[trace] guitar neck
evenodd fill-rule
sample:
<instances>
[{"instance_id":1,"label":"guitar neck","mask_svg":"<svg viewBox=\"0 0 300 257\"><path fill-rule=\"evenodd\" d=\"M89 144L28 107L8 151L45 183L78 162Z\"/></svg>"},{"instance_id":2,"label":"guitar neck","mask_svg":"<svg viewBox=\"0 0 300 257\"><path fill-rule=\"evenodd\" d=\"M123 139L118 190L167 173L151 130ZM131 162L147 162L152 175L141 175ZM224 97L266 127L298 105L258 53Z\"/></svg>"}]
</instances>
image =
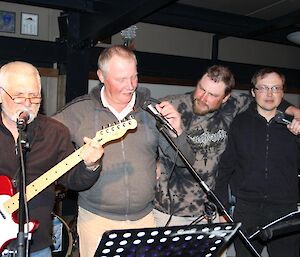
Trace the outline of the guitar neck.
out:
<instances>
[{"instance_id":1,"label":"guitar neck","mask_svg":"<svg viewBox=\"0 0 300 257\"><path fill-rule=\"evenodd\" d=\"M84 145L48 171L31 183L26 187L26 201L30 200L51 184L63 175L80 162L83 160L80 155L83 148L87 145ZM129 129L135 129L137 126L137 121L130 116L130 119L119 123L96 132L96 137L92 139L102 145L108 142L122 137ZM19 207L19 192L13 196L3 203L3 207L6 209L7 213L11 214L16 211Z\"/></svg>"},{"instance_id":2,"label":"guitar neck","mask_svg":"<svg viewBox=\"0 0 300 257\"><path fill-rule=\"evenodd\" d=\"M26 201L30 200L59 178L80 162L83 159L80 157L80 153L82 150L83 146L70 155L41 176L26 187ZM11 214L16 211L19 207L19 193L17 193L4 203L3 205L7 212Z\"/></svg>"}]
</instances>

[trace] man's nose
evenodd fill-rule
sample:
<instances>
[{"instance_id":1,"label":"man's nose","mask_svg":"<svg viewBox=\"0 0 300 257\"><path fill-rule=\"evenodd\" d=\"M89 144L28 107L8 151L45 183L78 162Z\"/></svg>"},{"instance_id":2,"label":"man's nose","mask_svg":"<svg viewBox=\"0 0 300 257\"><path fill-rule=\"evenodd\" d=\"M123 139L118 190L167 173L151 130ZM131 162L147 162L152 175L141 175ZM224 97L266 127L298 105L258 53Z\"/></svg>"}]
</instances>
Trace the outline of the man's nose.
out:
<instances>
[{"instance_id":1,"label":"man's nose","mask_svg":"<svg viewBox=\"0 0 300 257\"><path fill-rule=\"evenodd\" d=\"M200 98L201 100L201 101L205 102L207 100L208 94L207 92L203 92L203 93Z\"/></svg>"},{"instance_id":2,"label":"man's nose","mask_svg":"<svg viewBox=\"0 0 300 257\"><path fill-rule=\"evenodd\" d=\"M127 81L127 84L130 89L135 89L136 85L136 80L134 79L129 78Z\"/></svg>"},{"instance_id":3,"label":"man's nose","mask_svg":"<svg viewBox=\"0 0 300 257\"><path fill-rule=\"evenodd\" d=\"M272 88L267 88L267 94L268 96L272 96L273 94Z\"/></svg>"},{"instance_id":4,"label":"man's nose","mask_svg":"<svg viewBox=\"0 0 300 257\"><path fill-rule=\"evenodd\" d=\"M25 98L24 105L26 106L30 106L31 105L31 101L30 98Z\"/></svg>"}]
</instances>

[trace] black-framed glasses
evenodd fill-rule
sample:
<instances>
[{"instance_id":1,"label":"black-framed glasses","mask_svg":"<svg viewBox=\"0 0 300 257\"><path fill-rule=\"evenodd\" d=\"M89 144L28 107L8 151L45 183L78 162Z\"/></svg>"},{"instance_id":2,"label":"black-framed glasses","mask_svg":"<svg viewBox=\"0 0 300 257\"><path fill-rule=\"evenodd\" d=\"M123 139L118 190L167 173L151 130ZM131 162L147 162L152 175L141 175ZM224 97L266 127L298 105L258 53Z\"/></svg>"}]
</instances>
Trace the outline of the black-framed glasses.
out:
<instances>
[{"instance_id":1,"label":"black-framed glasses","mask_svg":"<svg viewBox=\"0 0 300 257\"><path fill-rule=\"evenodd\" d=\"M256 90L263 93L268 93L268 92L270 89L272 93L278 93L282 91L284 89L280 86L276 86L268 87L265 85L260 85L262 86L258 86L254 88Z\"/></svg>"},{"instance_id":2,"label":"black-framed glasses","mask_svg":"<svg viewBox=\"0 0 300 257\"><path fill-rule=\"evenodd\" d=\"M25 103L27 99L28 99L31 104L37 104L41 103L42 99L43 98L39 96L29 97L24 97L16 96L14 97L9 94L3 87L0 87L0 89L1 89L10 97L13 102L17 104L21 104Z\"/></svg>"}]
</instances>

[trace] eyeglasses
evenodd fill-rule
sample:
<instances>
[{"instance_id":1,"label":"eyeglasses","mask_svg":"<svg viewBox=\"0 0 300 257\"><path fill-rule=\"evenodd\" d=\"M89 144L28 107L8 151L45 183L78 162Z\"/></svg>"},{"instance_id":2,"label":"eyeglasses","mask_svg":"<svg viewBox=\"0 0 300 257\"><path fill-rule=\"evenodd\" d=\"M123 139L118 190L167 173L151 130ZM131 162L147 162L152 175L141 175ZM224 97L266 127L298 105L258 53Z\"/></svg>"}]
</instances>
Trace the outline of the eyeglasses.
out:
<instances>
[{"instance_id":1,"label":"eyeglasses","mask_svg":"<svg viewBox=\"0 0 300 257\"><path fill-rule=\"evenodd\" d=\"M31 104L37 104L41 103L42 99L42 98L38 96L32 97L18 97L20 96L13 97L2 87L0 87L11 99L14 103L18 104L22 104L26 102L27 98Z\"/></svg>"},{"instance_id":2,"label":"eyeglasses","mask_svg":"<svg viewBox=\"0 0 300 257\"><path fill-rule=\"evenodd\" d=\"M282 87L278 86L266 87L268 86L263 85L261 86L255 87L254 89L260 92L264 93L268 93L268 92L270 89L272 93L278 93L282 91L283 89Z\"/></svg>"}]
</instances>

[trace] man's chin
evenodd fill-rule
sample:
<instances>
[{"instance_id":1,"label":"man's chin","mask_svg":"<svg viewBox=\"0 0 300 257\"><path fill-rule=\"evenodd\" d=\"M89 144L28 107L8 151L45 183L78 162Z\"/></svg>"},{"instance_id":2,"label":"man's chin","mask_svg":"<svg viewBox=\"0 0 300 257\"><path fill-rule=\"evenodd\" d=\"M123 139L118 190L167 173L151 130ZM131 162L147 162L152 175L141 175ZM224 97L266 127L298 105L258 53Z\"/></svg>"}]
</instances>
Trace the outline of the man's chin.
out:
<instances>
[{"instance_id":1,"label":"man's chin","mask_svg":"<svg viewBox=\"0 0 300 257\"><path fill-rule=\"evenodd\" d=\"M194 106L193 105L193 110L194 114L199 115L204 115L209 113L212 112L207 106L205 106L199 107L198 105L198 108Z\"/></svg>"}]
</instances>

